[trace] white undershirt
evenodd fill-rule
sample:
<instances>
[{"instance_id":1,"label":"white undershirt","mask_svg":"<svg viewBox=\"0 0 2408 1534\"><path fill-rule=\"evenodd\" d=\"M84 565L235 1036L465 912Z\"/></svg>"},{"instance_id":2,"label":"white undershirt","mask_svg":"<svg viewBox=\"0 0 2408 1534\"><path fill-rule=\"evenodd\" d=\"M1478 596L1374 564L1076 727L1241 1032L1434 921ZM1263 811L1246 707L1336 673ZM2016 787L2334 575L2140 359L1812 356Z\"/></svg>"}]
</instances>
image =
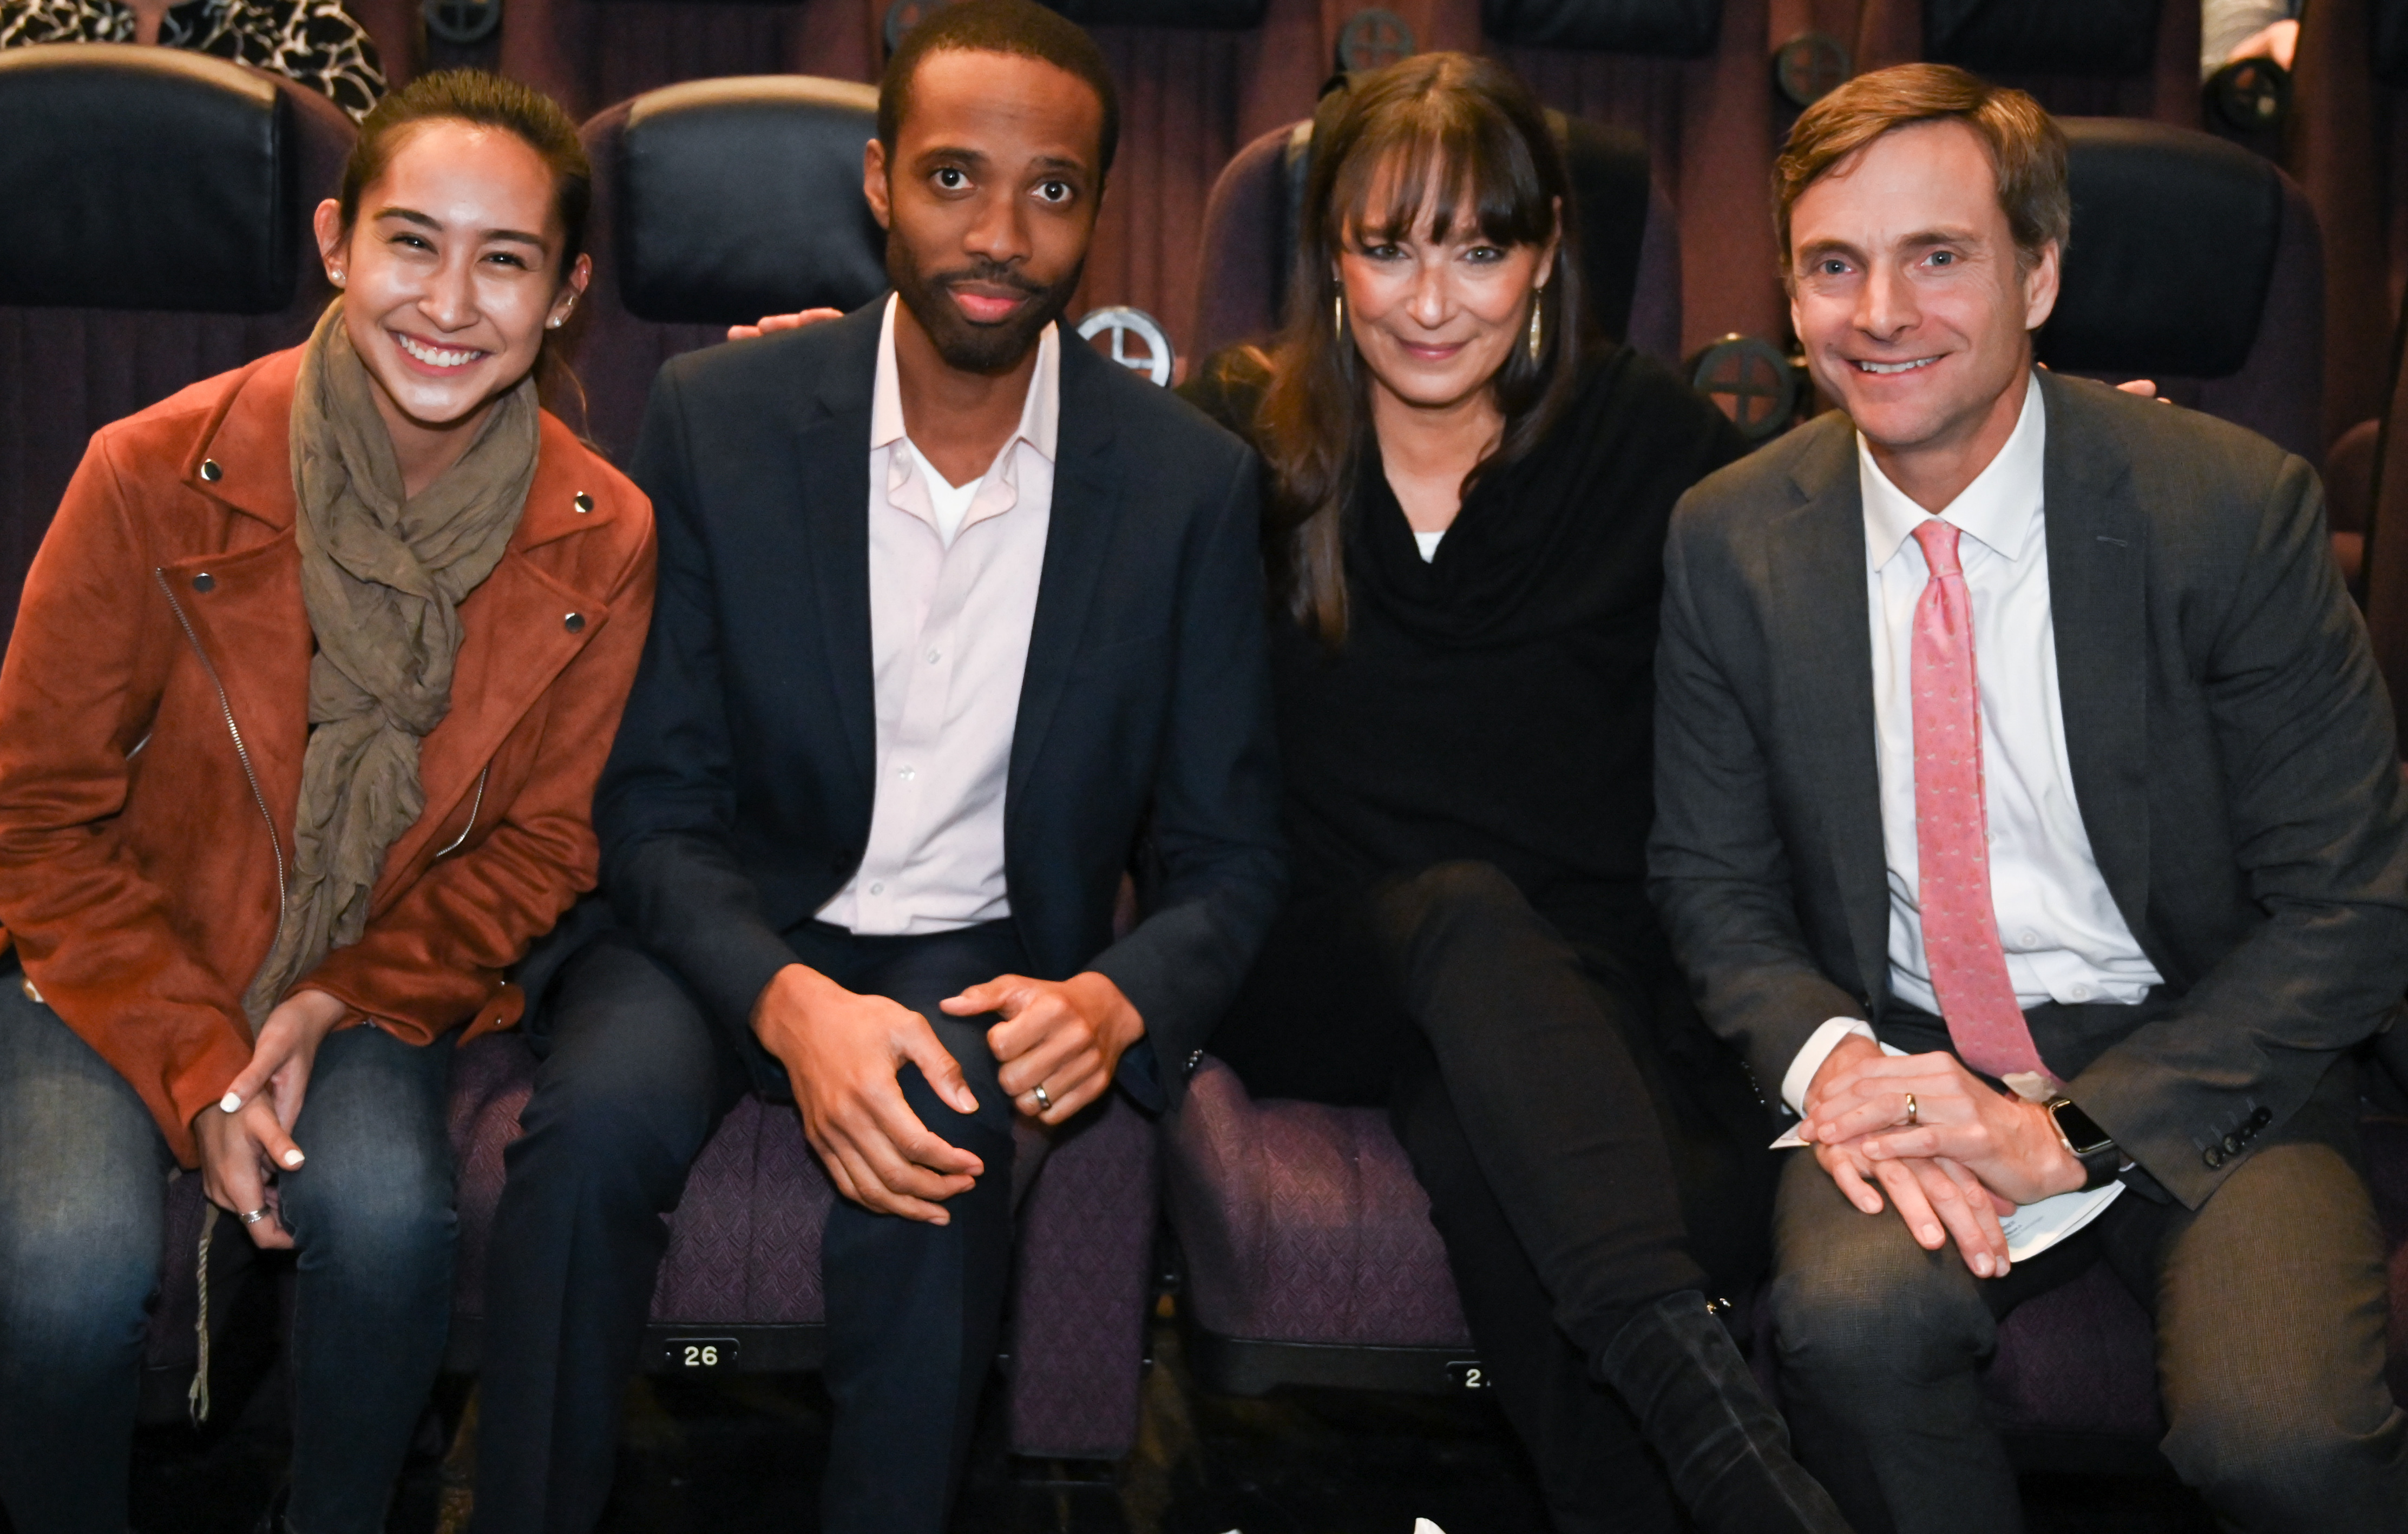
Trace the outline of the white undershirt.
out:
<instances>
[{"instance_id":1,"label":"white undershirt","mask_svg":"<svg viewBox=\"0 0 2408 1534\"><path fill-rule=\"evenodd\" d=\"M947 480L923 450L907 436L905 439L919 466L925 473L931 511L943 546L950 549L984 479L984 475L958 488Z\"/></svg>"},{"instance_id":2,"label":"white undershirt","mask_svg":"<svg viewBox=\"0 0 2408 1534\"><path fill-rule=\"evenodd\" d=\"M1435 531L1414 530L1412 534L1421 557L1426 563L1431 562L1440 544L1445 535L1445 528Z\"/></svg>"}]
</instances>

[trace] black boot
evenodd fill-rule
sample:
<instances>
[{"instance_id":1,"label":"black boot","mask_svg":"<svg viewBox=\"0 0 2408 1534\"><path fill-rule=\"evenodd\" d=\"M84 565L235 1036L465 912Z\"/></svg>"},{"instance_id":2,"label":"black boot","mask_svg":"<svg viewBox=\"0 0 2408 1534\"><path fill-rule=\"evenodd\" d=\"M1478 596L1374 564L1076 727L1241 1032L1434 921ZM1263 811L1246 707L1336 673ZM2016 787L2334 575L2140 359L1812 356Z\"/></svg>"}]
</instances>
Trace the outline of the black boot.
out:
<instances>
[{"instance_id":1,"label":"black boot","mask_svg":"<svg viewBox=\"0 0 2408 1534\"><path fill-rule=\"evenodd\" d=\"M267 1507L263 1511L253 1528L253 1534L294 1534L284 1515L291 1498L291 1486L288 1481L279 1486Z\"/></svg>"},{"instance_id":2,"label":"black boot","mask_svg":"<svg viewBox=\"0 0 2408 1534\"><path fill-rule=\"evenodd\" d=\"M1764 1395L1727 1331L1700 1293L1690 1289L1664 1297L1636 1312L1594 1362L1598 1376L1620 1394L1669 1469L1675 1493L1705 1534L1849 1534L1849 1527L1824 1488L1792 1458L1785 1424Z\"/></svg>"}]
</instances>

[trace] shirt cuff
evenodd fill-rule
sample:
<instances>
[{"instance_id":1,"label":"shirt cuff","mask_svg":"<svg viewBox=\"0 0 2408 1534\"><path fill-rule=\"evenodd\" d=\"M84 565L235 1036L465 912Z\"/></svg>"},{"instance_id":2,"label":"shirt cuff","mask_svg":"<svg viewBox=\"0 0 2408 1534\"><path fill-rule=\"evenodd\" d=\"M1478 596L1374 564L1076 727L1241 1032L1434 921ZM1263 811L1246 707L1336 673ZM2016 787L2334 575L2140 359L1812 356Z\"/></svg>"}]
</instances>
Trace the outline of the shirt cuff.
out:
<instances>
[{"instance_id":1,"label":"shirt cuff","mask_svg":"<svg viewBox=\"0 0 2408 1534\"><path fill-rule=\"evenodd\" d=\"M1792 1112L1803 1117L1805 1093L1828 1055L1846 1038L1854 1034L1872 1041L1876 1037L1869 1024L1859 1019L1837 1016L1825 1021L1799 1051L1782 1080L1781 1096Z\"/></svg>"}]
</instances>

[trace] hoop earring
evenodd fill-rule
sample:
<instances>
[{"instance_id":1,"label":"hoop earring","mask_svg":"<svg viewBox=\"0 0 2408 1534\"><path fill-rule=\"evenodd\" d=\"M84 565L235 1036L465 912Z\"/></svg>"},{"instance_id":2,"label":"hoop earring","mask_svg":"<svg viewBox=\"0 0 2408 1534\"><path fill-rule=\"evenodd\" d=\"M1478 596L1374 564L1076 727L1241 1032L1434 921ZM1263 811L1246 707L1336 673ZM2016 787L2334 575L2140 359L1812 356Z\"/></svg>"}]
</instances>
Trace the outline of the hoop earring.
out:
<instances>
[{"instance_id":1,"label":"hoop earring","mask_svg":"<svg viewBox=\"0 0 2408 1534\"><path fill-rule=\"evenodd\" d=\"M1541 302L1543 291L1541 287L1534 290L1526 337L1528 358L1534 366L1540 362L1543 346L1543 337Z\"/></svg>"},{"instance_id":2,"label":"hoop earring","mask_svg":"<svg viewBox=\"0 0 2408 1534\"><path fill-rule=\"evenodd\" d=\"M1342 342L1347 337L1347 326L1343 294L1341 290L1333 296L1333 329L1337 337Z\"/></svg>"}]
</instances>

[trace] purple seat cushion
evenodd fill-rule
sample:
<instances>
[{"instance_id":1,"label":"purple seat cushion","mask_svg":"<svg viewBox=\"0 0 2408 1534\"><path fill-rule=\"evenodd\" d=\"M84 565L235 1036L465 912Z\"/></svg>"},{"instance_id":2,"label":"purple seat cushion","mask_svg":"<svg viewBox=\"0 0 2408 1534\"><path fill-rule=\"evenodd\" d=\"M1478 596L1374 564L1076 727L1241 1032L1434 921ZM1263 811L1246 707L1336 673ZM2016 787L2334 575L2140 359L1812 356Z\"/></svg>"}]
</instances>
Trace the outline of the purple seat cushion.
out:
<instances>
[{"instance_id":1,"label":"purple seat cushion","mask_svg":"<svg viewBox=\"0 0 2408 1534\"><path fill-rule=\"evenodd\" d=\"M2074 1280L2018 1306L2000 1326L1997 1354L1983 1379L1990 1420L2003 1432L2098 1435L2156 1441L2166 1429L2157 1397L2154 1338L2149 1317L2103 1262Z\"/></svg>"},{"instance_id":2,"label":"purple seat cushion","mask_svg":"<svg viewBox=\"0 0 2408 1534\"><path fill-rule=\"evenodd\" d=\"M1166 1181L1171 1217L1188 1258L1188 1304L1206 1330L1230 1338L1332 1344L1466 1345L1469 1340L1427 1202L1380 1111L1253 1098L1232 1070L1208 1055L1191 1081L1187 1104L1168 1132ZM2008 1433L2103 1436L2155 1441L2166 1429L2157 1393L2153 1335L2147 1314L2103 1265L2019 1307L2000 1325L1999 1349L1983 1384L1993 1420ZM2372 1191L2391 1250L2390 1376L2395 1393L2408 1402L2408 1120L2371 1115L2364 1125ZM1759 1373L1769 1369L1769 1313L1755 1317Z\"/></svg>"},{"instance_id":3,"label":"purple seat cushion","mask_svg":"<svg viewBox=\"0 0 2408 1534\"><path fill-rule=\"evenodd\" d=\"M1467 1346L1470 1339L1425 1196L1382 1111L1283 1100L1254 1101L1230 1068L1208 1056L1190 1080L1185 1105L1170 1128L1166 1192L1187 1260L1187 1296L1196 1322L1213 1333L1243 1340L1394 1346Z\"/></svg>"},{"instance_id":4,"label":"purple seat cushion","mask_svg":"<svg viewBox=\"0 0 2408 1534\"><path fill-rule=\"evenodd\" d=\"M1034 1131L1021 1125L1014 1175L1019 1233L1012 1312L1006 1327L1012 1451L1038 1457L1117 1459L1135 1441L1155 1206L1155 1129L1149 1119L1115 1094L1103 1109L1057 1135L1050 1155L1035 1155ZM795 1109L747 1097L727 1117L697 1159L677 1211L651 1310L653 1322L689 1326L814 1325L824 1321L821 1237L835 1192L804 1137ZM451 1082L451 1134L457 1156L461 1244L454 1308L462 1314L480 1314L489 1237L503 1179L503 1154L532 1089L536 1059L514 1035L496 1035L462 1049Z\"/></svg>"}]
</instances>

